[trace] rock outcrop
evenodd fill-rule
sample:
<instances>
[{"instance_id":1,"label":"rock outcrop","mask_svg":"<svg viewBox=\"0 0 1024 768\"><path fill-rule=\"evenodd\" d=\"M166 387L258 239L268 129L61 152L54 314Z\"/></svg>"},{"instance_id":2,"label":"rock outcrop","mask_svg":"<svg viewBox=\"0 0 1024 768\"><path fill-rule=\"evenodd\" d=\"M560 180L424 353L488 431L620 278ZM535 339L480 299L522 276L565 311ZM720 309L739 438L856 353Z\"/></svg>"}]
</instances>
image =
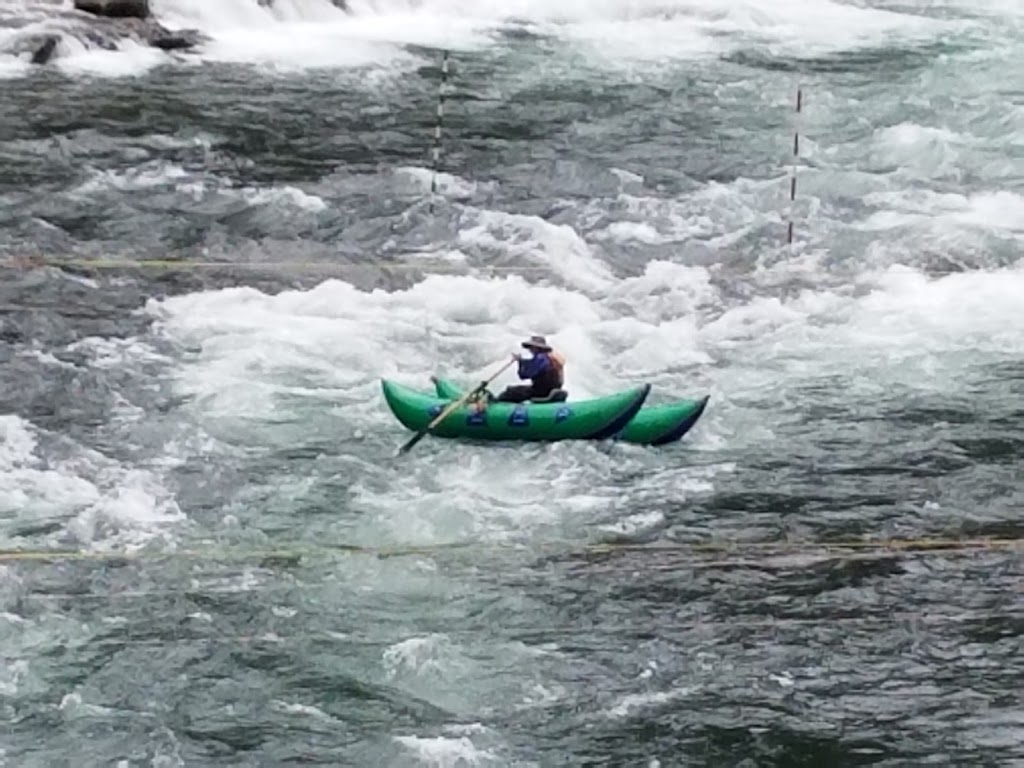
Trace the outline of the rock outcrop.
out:
<instances>
[{"instance_id":1,"label":"rock outcrop","mask_svg":"<svg viewBox=\"0 0 1024 768\"><path fill-rule=\"evenodd\" d=\"M149 0L74 0L74 9L102 17L113 18L129 18L148 19L151 15Z\"/></svg>"},{"instance_id":2,"label":"rock outcrop","mask_svg":"<svg viewBox=\"0 0 1024 768\"><path fill-rule=\"evenodd\" d=\"M348 0L329 0L333 5L343 11L349 12ZM274 6L275 0L256 0L258 5L262 7L271 8Z\"/></svg>"},{"instance_id":3,"label":"rock outcrop","mask_svg":"<svg viewBox=\"0 0 1024 768\"><path fill-rule=\"evenodd\" d=\"M42 35L42 39L32 52L30 60L31 64L42 65L48 63L55 53L60 39L57 35L48 34Z\"/></svg>"},{"instance_id":4,"label":"rock outcrop","mask_svg":"<svg viewBox=\"0 0 1024 768\"><path fill-rule=\"evenodd\" d=\"M205 42L209 39L197 30L180 30L174 31L158 26L150 33L148 40L149 45L166 50L188 50Z\"/></svg>"},{"instance_id":5,"label":"rock outcrop","mask_svg":"<svg viewBox=\"0 0 1024 768\"><path fill-rule=\"evenodd\" d=\"M36 33L19 35L8 41L3 47L0 52L17 56L26 56L32 64L43 65L49 62L55 55L61 39L61 35L54 33Z\"/></svg>"},{"instance_id":6,"label":"rock outcrop","mask_svg":"<svg viewBox=\"0 0 1024 768\"><path fill-rule=\"evenodd\" d=\"M0 48L0 53L17 56L36 65L45 65L62 54L62 40L72 38L89 48L117 51L128 40L170 52L186 52L208 41L208 37L197 30L172 30L165 27L152 16L148 0L74 0L75 10L65 9L35 20L22 31L8 38Z\"/></svg>"},{"instance_id":7,"label":"rock outcrop","mask_svg":"<svg viewBox=\"0 0 1024 768\"><path fill-rule=\"evenodd\" d=\"M170 30L160 24L153 19L123 18L112 18L94 21L82 32L76 35L93 47L114 51L119 49L119 42L127 39L142 44L149 45L167 51L187 51L209 40L207 36L196 30Z\"/></svg>"}]
</instances>

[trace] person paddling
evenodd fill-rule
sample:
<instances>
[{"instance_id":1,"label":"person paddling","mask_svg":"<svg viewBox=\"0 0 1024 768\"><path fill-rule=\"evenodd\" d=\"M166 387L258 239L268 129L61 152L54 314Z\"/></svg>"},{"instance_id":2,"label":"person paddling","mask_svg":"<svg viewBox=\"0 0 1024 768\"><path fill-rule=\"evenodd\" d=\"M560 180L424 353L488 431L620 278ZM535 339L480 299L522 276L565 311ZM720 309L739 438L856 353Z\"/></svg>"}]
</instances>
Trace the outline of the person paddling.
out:
<instances>
[{"instance_id":1,"label":"person paddling","mask_svg":"<svg viewBox=\"0 0 1024 768\"><path fill-rule=\"evenodd\" d=\"M521 343L522 347L532 353L531 357L525 358L518 352L512 358L518 361L518 375L521 380L531 380L530 384L508 386L495 400L499 402L509 402L520 403L530 400L539 400L548 399L554 391L563 388L565 359L551 347L543 336L535 335Z\"/></svg>"}]
</instances>

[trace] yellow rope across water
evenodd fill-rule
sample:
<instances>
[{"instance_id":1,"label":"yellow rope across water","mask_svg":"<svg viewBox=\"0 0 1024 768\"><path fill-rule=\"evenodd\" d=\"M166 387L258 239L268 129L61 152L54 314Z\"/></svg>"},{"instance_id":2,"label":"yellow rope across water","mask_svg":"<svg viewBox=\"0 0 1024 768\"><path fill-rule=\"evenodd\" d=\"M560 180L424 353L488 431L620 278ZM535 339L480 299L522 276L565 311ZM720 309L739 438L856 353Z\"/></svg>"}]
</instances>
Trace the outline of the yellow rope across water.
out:
<instances>
[{"instance_id":1,"label":"yellow rope across water","mask_svg":"<svg viewBox=\"0 0 1024 768\"><path fill-rule=\"evenodd\" d=\"M716 560L708 562L702 555L723 555L755 557L805 556L816 558L854 559L932 554L963 554L986 551L1024 551L1024 537L984 537L967 539L947 538L920 538L869 540L752 542L720 541L689 543L664 542L647 544L607 542L584 544L571 541L510 544L490 544L486 542L458 542L423 545L367 546L340 543L316 545L301 543L278 547L256 548L214 546L202 548L160 550L144 548L124 551L55 549L0 549L0 563L93 561L97 562L160 561L183 559L215 562L244 561L299 560L304 558L360 555L384 558L439 555L446 552L467 551L476 554L495 554L503 551L512 554L543 556L552 555L574 557L621 553L692 555L696 567L731 564L758 565L758 560Z\"/></svg>"},{"instance_id":2,"label":"yellow rope across water","mask_svg":"<svg viewBox=\"0 0 1024 768\"><path fill-rule=\"evenodd\" d=\"M544 273L553 271L551 265L478 265L436 260L384 261L362 262L294 261L241 262L233 261L167 259L134 259L109 257L92 259L84 258L53 258L38 256L19 255L0 260L0 269L19 270L50 267L61 268L107 270L129 270L136 269L174 271L233 270L270 270L324 272L340 272L371 268L383 271L394 270L464 273L480 272L491 273ZM905 265L893 265L885 270L912 273L924 272L933 276L946 276L966 272L970 269L938 269ZM1012 264L1004 269L1016 268Z\"/></svg>"},{"instance_id":3,"label":"yellow rope across water","mask_svg":"<svg viewBox=\"0 0 1024 768\"><path fill-rule=\"evenodd\" d=\"M461 264L434 260L394 262L383 261L365 262L295 261L244 262L226 261L158 259L80 258L48 258L29 256L17 256L0 262L0 269L27 269L47 267L102 270L139 269L176 271L225 269L258 270L341 271L371 268L383 270L471 271L502 272L512 273L551 272L551 266L510 266Z\"/></svg>"}]
</instances>

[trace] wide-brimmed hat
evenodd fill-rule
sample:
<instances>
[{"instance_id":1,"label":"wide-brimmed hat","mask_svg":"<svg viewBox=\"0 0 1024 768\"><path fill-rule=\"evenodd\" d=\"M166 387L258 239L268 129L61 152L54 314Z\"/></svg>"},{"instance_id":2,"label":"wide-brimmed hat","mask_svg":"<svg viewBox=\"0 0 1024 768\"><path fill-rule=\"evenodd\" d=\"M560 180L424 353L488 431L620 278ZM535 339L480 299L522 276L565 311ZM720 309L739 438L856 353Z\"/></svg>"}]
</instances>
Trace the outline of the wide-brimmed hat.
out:
<instances>
[{"instance_id":1,"label":"wide-brimmed hat","mask_svg":"<svg viewBox=\"0 0 1024 768\"><path fill-rule=\"evenodd\" d=\"M521 346L526 349L533 349L547 352L551 352L553 348L548 345L544 336L534 335L527 340L522 342Z\"/></svg>"}]
</instances>

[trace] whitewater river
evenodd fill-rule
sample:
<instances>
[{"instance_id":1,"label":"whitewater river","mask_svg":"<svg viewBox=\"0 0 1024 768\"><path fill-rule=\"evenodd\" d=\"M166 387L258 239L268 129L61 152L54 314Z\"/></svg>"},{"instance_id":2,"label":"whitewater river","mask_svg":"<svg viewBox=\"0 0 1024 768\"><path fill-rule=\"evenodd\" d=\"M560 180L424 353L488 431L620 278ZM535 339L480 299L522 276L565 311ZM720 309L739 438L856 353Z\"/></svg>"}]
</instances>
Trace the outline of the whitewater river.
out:
<instances>
[{"instance_id":1,"label":"whitewater river","mask_svg":"<svg viewBox=\"0 0 1024 768\"><path fill-rule=\"evenodd\" d=\"M1024 766L1024 433L1024 5L1014 0L562 0L352 0L350 16L322 0L279 0L274 13L249 0L153 0L164 23L203 29L212 39L196 55L175 59L153 49L93 50L69 36L47 68L0 57L0 398L0 550L68 550L67 557L0 554L0 767L72 766L809 766ZM483 446L427 438L399 460L393 454L408 437L381 400L380 377L427 389L431 373L479 382L534 332L546 334L568 358L568 390L580 399L650 381L652 403L710 394L708 411L681 443L661 448L589 443ZM443 47L451 51L437 196L431 209L431 154ZM0 38L25 18L27 2L0 2ZM801 133L796 201L788 201L795 129ZM965 542L944 551L919 551L922 538ZM853 545L908 540L916 552ZM33 2L32 24L46 26L48 10Z\"/></svg>"}]
</instances>

